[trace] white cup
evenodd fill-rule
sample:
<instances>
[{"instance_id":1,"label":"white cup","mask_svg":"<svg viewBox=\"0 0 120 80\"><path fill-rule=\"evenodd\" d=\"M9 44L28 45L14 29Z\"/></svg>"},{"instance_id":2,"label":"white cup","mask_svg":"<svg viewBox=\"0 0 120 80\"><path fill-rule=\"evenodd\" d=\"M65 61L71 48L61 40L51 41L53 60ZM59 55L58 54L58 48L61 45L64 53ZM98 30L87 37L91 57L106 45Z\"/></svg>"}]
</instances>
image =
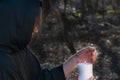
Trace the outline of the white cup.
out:
<instances>
[{"instance_id":1,"label":"white cup","mask_svg":"<svg viewBox=\"0 0 120 80\"><path fill-rule=\"evenodd\" d=\"M91 63L79 63L78 66L78 80L89 80L93 75L93 64Z\"/></svg>"}]
</instances>

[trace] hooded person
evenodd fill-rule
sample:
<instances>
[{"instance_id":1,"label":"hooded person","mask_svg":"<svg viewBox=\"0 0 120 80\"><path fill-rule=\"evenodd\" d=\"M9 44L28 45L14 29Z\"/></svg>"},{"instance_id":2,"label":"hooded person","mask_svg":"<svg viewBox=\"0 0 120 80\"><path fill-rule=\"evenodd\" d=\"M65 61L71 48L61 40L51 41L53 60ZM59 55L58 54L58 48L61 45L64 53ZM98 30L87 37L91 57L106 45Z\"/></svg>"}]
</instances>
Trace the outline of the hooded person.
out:
<instances>
[{"instance_id":1,"label":"hooded person","mask_svg":"<svg viewBox=\"0 0 120 80\"><path fill-rule=\"evenodd\" d=\"M65 80L68 75L70 74L77 64L78 63L78 59L76 59L76 55L78 58L78 54L82 54L80 53L86 54L86 52L84 51L91 50L92 52L93 48L85 48L81 53L81 51L77 53L71 58L66 62L57 67L54 68L49 70L50 69L42 69L37 59L34 55L32 51L27 46L31 38L32 32L33 32L34 24L37 22L35 21L39 21L38 17L40 17L41 5L41 1L37 0L0 0L0 80ZM95 55L90 56L92 55L86 55L90 57L90 58L91 59L87 60L92 62L93 59L92 58L94 56L95 58ZM79 60L86 58L86 56L84 55L79 55L81 58L81 56L84 57ZM92 54L88 52L87 52L87 54Z\"/></svg>"}]
</instances>

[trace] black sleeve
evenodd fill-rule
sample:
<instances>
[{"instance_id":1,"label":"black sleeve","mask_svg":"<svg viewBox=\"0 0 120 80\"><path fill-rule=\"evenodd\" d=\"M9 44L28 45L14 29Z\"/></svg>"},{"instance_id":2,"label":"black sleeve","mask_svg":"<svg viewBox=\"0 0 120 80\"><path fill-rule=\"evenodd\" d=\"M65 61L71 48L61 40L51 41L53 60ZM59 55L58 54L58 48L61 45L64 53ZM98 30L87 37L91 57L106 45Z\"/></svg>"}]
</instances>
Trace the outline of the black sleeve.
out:
<instances>
[{"instance_id":1,"label":"black sleeve","mask_svg":"<svg viewBox=\"0 0 120 80\"><path fill-rule=\"evenodd\" d=\"M12 72L4 70L4 68L2 69L0 69L0 80L21 80L16 78L18 77L15 77L15 76Z\"/></svg>"},{"instance_id":2,"label":"black sleeve","mask_svg":"<svg viewBox=\"0 0 120 80\"><path fill-rule=\"evenodd\" d=\"M56 67L50 70L46 69L45 69L41 71L40 80L66 80L63 69L63 65L62 65L58 67Z\"/></svg>"},{"instance_id":3,"label":"black sleeve","mask_svg":"<svg viewBox=\"0 0 120 80\"><path fill-rule=\"evenodd\" d=\"M15 80L12 76L7 73L3 72L0 72L0 80Z\"/></svg>"}]
</instances>

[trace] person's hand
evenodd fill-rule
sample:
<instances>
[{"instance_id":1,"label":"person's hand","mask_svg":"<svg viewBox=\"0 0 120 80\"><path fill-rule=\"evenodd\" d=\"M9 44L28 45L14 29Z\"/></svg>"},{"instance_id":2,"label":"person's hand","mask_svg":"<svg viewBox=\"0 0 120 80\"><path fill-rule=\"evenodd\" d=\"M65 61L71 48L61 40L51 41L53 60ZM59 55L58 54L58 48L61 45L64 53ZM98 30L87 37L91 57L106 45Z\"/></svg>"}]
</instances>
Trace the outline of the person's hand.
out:
<instances>
[{"instance_id":1,"label":"person's hand","mask_svg":"<svg viewBox=\"0 0 120 80\"><path fill-rule=\"evenodd\" d=\"M67 80L78 80L78 76L79 75L75 76ZM92 77L88 80L94 80L94 77Z\"/></svg>"},{"instance_id":2,"label":"person's hand","mask_svg":"<svg viewBox=\"0 0 120 80\"><path fill-rule=\"evenodd\" d=\"M78 51L73 57L76 61L77 65L79 63L95 63L97 55L97 53L96 48L92 47L86 47L88 48L84 48Z\"/></svg>"},{"instance_id":3,"label":"person's hand","mask_svg":"<svg viewBox=\"0 0 120 80\"><path fill-rule=\"evenodd\" d=\"M92 47L86 47L88 48L84 48L80 50L72 56L63 64L63 68L65 76L66 77L76 68L77 68L78 63L85 63L83 62L90 63L95 63L97 55L97 53L96 48Z\"/></svg>"}]
</instances>

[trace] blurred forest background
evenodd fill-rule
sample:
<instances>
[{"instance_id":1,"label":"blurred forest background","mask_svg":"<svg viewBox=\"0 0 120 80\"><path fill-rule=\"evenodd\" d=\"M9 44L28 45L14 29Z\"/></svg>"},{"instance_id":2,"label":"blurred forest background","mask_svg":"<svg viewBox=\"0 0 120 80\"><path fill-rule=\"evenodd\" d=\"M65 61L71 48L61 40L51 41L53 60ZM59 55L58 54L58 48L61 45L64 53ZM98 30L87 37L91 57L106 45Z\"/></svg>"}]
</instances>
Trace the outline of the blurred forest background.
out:
<instances>
[{"instance_id":1,"label":"blurred forest background","mask_svg":"<svg viewBox=\"0 0 120 80\"><path fill-rule=\"evenodd\" d=\"M42 11L40 26L38 34L34 33L31 41L30 46L36 54L36 55L40 60L40 62L44 68L52 68L59 65L63 62L73 54L79 49L83 47L90 46L95 46L99 52L97 61L95 65L94 66L94 72L95 80L120 80L120 0L43 0L43 4ZM71 76L76 74L75 70L70 76L71 78Z\"/></svg>"}]
</instances>

